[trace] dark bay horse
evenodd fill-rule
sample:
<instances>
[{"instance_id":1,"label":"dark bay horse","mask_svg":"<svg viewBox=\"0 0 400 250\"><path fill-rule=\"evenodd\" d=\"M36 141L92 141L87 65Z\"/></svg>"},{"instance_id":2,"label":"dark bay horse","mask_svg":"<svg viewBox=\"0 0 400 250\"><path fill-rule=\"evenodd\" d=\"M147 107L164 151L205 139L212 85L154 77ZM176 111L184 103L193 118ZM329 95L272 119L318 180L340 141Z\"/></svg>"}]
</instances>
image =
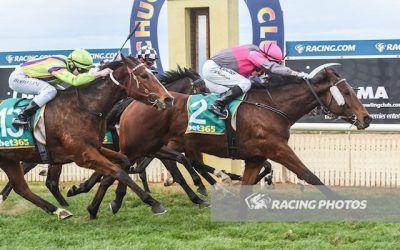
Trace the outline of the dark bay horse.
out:
<instances>
[{"instance_id":1,"label":"dark bay horse","mask_svg":"<svg viewBox=\"0 0 400 250\"><path fill-rule=\"evenodd\" d=\"M350 85L331 68L327 68L311 79L309 86L306 81L299 82L285 78L286 84L270 88L271 99L264 90L252 90L248 93L246 101L239 106L237 118L237 136L239 151L239 158L245 160L245 168L242 181L243 185L251 185L255 183L265 160L270 159L283 165L296 174L298 178L318 187L323 192L327 195L332 194L329 188L325 187L320 179L305 166L288 145L290 134L290 127L302 117L321 104L324 109L349 121L359 129L364 129L368 127L372 119L357 97ZM196 134L185 134L188 122L188 116L186 111L188 96L174 92L170 93L175 97L175 105L165 112L161 113L140 103L132 103L123 114L120 121L120 151L127 155L131 161L156 152L167 142L169 147L179 151L184 149L190 158L201 162L201 152L224 158L229 158L226 139L224 135L219 136ZM346 103L340 106L333 97L329 88L336 84ZM113 176L102 179L102 185L98 189L106 189L112 182ZM103 198L96 196L93 200L98 201ZM139 128L134 130L128 129L132 127ZM158 116L157 120L151 119ZM145 139L147 144L142 143ZM99 192L104 194L105 190Z\"/></svg>"},{"instance_id":2,"label":"dark bay horse","mask_svg":"<svg viewBox=\"0 0 400 250\"><path fill-rule=\"evenodd\" d=\"M102 147L102 141L105 131L105 117L115 103L129 95L140 101L149 105L154 105L161 110L173 105L173 98L148 69L136 59L131 60L122 56L122 61L114 62L103 66L113 68L115 72L108 77L96 80L91 84L59 92L56 98L46 106L45 114L46 136L46 144L53 163L58 164L73 162L82 167L93 169L100 173L113 176L123 183L127 184L144 202L151 206L154 213L162 213L166 211L161 204L140 188L121 168L131 165L129 160L123 155ZM0 151L0 167L7 175L13 189L20 195L50 214L55 214L62 219L69 217L73 215L66 210L58 208L34 194L29 188L24 178L24 173L19 161L40 163L41 159L35 148L26 148L22 149L4 149Z\"/></svg>"},{"instance_id":3,"label":"dark bay horse","mask_svg":"<svg viewBox=\"0 0 400 250\"><path fill-rule=\"evenodd\" d=\"M167 72L163 75L157 77L164 85L167 89L183 93L191 94L204 93L208 92L204 82L196 72L190 69L182 69L178 66L177 70ZM202 204L205 202L194 194L181 175L176 165L176 162L167 159L179 160L180 154L172 153L172 157L158 152L156 156L158 156L177 181L184 189L188 194L192 201L198 204ZM46 185L57 200L62 206L68 206L68 204L60 192L59 187L59 179L63 165L50 165L47 174ZM68 191L68 196L73 196L83 192L87 192L101 179L102 174L95 172L89 179L80 185L71 187ZM124 109L133 99L129 100L125 100L114 106L107 119L107 126L113 127L119 120L120 115ZM6 199L12 189L8 182L0 194L0 202ZM23 168L25 173L34 168L38 164L30 163L23 163ZM205 190L204 184L202 184L201 179L195 174L194 179L196 185L201 187ZM146 174L143 170L140 174L146 190L147 180L142 176ZM118 150L112 146L111 149ZM104 145L105 147L109 147L108 145Z\"/></svg>"}]
</instances>

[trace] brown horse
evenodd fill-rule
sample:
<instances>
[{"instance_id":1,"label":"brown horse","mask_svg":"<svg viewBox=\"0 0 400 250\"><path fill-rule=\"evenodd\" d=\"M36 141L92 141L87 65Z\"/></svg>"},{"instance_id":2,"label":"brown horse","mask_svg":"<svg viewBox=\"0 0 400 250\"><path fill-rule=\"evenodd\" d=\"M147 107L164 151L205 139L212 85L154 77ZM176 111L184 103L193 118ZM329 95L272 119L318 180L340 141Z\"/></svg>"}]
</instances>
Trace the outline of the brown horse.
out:
<instances>
[{"instance_id":1,"label":"brown horse","mask_svg":"<svg viewBox=\"0 0 400 250\"><path fill-rule=\"evenodd\" d=\"M154 213L162 213L166 211L161 204L144 191L136 184L131 179L121 168L130 165L129 160L123 155L102 147L102 141L105 131L105 117L117 101L129 95L144 103L157 106L160 110L172 105L173 98L148 69L136 59L132 60L122 57L122 61L114 62L104 66L114 69L114 73L103 79L97 79L93 83L76 88L72 88L58 93L58 97L46 105L45 115L46 135L47 139L46 144L53 163L62 164L73 161L82 167L93 169L100 173L110 175L129 186L142 200L151 206ZM50 214L56 214L62 219L72 216L68 211L58 208L32 193L24 179L23 171L19 161L41 163L40 157L34 148L27 148L23 149L4 149L0 151L0 168L6 173L13 188L17 193Z\"/></svg>"},{"instance_id":2,"label":"brown horse","mask_svg":"<svg viewBox=\"0 0 400 250\"><path fill-rule=\"evenodd\" d=\"M306 81L298 82L288 79L283 79L291 82L270 88L271 97L261 90L251 90L247 95L247 99L239 106L237 118L237 138L239 150L239 158L245 160L245 168L241 184L250 185L255 183L261 168L266 159L271 159L283 165L297 175L301 179L312 185L323 185L322 181L304 165L289 146L290 128L295 122L319 105L323 106L325 110L342 117L354 124L360 129L368 127L372 119L357 97L354 91L345 79L341 79L337 73L331 68L327 68L312 79L311 83ZM188 96L171 92L175 99L174 107L162 113L152 109L140 103L132 103L123 114L120 121L120 150L133 162L142 157L156 152L167 142L169 147L179 151L184 149L190 158L201 163L201 152L229 159L226 137L220 136L196 134L185 134L188 122L188 116L186 111ZM344 106L338 104L329 90L334 84L338 87L345 101ZM102 179L102 185L98 189L103 189L100 193L104 194L107 188L113 181L113 176ZM324 186L317 187L327 195L332 193L330 189ZM102 197L97 196L93 199L98 202ZM134 130L128 129L132 127L138 128ZM159 117L155 121L153 117Z\"/></svg>"}]
</instances>

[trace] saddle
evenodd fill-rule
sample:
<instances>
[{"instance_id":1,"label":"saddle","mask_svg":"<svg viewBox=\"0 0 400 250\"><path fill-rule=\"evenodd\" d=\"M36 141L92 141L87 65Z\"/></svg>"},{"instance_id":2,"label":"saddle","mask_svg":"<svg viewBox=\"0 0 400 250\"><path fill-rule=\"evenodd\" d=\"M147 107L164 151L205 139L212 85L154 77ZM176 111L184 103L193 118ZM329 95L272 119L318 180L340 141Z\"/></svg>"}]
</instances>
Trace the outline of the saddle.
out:
<instances>
[{"instance_id":1,"label":"saddle","mask_svg":"<svg viewBox=\"0 0 400 250\"><path fill-rule=\"evenodd\" d=\"M27 106L31 100L24 98L9 98L0 103L0 118L3 122L0 123L0 149L19 148L30 148L35 147L41 156L43 163L48 163L49 159L45 147L46 142L44 118L43 113L44 115L45 106L38 110L36 112L30 119L30 125L26 128L19 126L12 125L13 120L17 117L21 109Z\"/></svg>"}]
</instances>

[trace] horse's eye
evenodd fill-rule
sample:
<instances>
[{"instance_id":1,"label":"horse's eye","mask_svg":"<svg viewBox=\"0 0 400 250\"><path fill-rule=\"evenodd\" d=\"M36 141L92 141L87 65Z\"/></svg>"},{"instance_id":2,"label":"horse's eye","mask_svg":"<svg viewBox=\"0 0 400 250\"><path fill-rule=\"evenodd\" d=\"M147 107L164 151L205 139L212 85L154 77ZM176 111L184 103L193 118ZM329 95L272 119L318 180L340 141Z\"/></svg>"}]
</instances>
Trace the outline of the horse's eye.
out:
<instances>
[{"instance_id":1,"label":"horse's eye","mask_svg":"<svg viewBox=\"0 0 400 250\"><path fill-rule=\"evenodd\" d=\"M143 79L148 79L149 77L147 73L144 73L139 76Z\"/></svg>"}]
</instances>

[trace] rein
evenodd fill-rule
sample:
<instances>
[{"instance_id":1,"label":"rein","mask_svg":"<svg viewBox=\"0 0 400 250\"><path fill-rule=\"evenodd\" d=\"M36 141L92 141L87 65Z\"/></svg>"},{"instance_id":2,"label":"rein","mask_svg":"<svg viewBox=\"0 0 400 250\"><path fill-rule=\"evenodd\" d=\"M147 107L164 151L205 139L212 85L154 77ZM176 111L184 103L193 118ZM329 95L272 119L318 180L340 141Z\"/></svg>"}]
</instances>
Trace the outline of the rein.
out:
<instances>
[{"instance_id":1,"label":"rein","mask_svg":"<svg viewBox=\"0 0 400 250\"><path fill-rule=\"evenodd\" d=\"M322 101L317 94L311 84L309 80L310 79L305 79L305 81L307 85L311 91L315 98L318 102L320 106L321 107L324 114L329 114L329 112L328 108L324 105Z\"/></svg>"},{"instance_id":2,"label":"rein","mask_svg":"<svg viewBox=\"0 0 400 250\"><path fill-rule=\"evenodd\" d=\"M271 111L285 118L289 123L289 124L293 124L288 115L284 112L274 107L261 103L256 103L245 101L244 100L241 102L256 106L257 107L266 109ZM313 88L309 80L305 79L306 82L313 95L318 102L324 114L333 117L333 114L329 111L329 107L334 97L332 96L330 101L328 107L325 106ZM331 83L332 87L338 87L336 86L347 79L344 78L342 79L341 79L337 82L335 84ZM272 97L267 88L266 90L268 95L271 100L273 101Z\"/></svg>"},{"instance_id":3,"label":"rein","mask_svg":"<svg viewBox=\"0 0 400 250\"><path fill-rule=\"evenodd\" d=\"M288 115L284 112L278 109L268 105L261 103L255 103L243 100L242 102L248 104L253 105L257 107L266 109L275 113L281 116L287 120L289 124L293 124L293 123L290 119Z\"/></svg>"}]
</instances>

